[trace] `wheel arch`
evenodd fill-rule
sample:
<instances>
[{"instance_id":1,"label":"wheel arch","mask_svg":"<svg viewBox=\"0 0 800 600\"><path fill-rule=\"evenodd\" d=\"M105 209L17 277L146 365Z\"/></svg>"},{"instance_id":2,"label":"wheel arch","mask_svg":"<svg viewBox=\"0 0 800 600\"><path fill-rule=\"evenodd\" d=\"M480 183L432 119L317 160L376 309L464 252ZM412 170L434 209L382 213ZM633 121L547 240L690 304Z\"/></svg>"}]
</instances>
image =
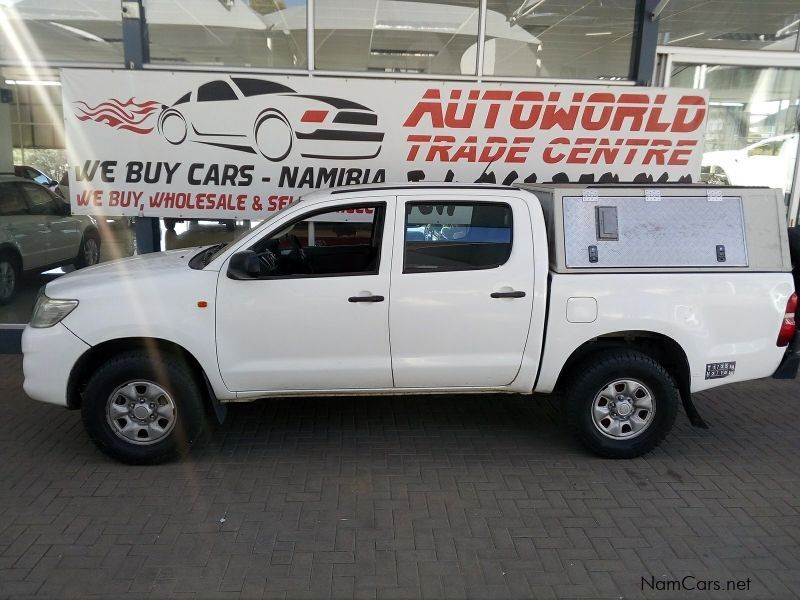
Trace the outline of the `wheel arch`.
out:
<instances>
[{"instance_id":1,"label":"wheel arch","mask_svg":"<svg viewBox=\"0 0 800 600\"><path fill-rule=\"evenodd\" d=\"M688 358L684 349L675 339L662 333L640 330L611 332L589 339L576 348L562 366L554 387L554 392L562 391L580 366L595 355L610 349L620 349L637 350L651 357L664 367L675 380L682 396L690 392L691 372Z\"/></svg>"},{"instance_id":2,"label":"wheel arch","mask_svg":"<svg viewBox=\"0 0 800 600\"><path fill-rule=\"evenodd\" d=\"M92 236L97 238L98 243L101 243L101 237L99 229L95 225L91 224L84 228L82 233L82 237L88 236Z\"/></svg>"},{"instance_id":3,"label":"wheel arch","mask_svg":"<svg viewBox=\"0 0 800 600\"><path fill-rule=\"evenodd\" d=\"M22 256L18 248L13 244L9 242L0 243L0 255L6 254L10 254L16 261L21 271L23 270L23 263Z\"/></svg>"},{"instance_id":4,"label":"wheel arch","mask_svg":"<svg viewBox=\"0 0 800 600\"><path fill-rule=\"evenodd\" d=\"M101 365L113 356L126 352L137 351L144 351L150 354L155 358L166 354L183 358L196 378L199 385L205 396L207 408L212 408L217 401L204 370L194 355L181 345L165 339L144 337L130 337L107 340L88 349L76 362L71 371L67 385L67 407L71 409L79 409L81 405L81 395L91 375Z\"/></svg>"}]
</instances>

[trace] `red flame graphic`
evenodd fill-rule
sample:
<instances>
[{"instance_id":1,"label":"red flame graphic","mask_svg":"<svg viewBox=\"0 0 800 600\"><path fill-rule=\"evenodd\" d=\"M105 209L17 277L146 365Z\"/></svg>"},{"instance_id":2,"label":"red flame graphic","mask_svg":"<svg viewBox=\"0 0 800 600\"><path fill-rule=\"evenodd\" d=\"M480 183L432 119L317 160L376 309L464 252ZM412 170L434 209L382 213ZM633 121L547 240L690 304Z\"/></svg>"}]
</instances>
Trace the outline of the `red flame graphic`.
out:
<instances>
[{"instance_id":1,"label":"red flame graphic","mask_svg":"<svg viewBox=\"0 0 800 600\"><path fill-rule=\"evenodd\" d=\"M159 109L160 103L153 100L142 102L136 102L132 96L126 102L112 98L93 107L82 101L75 102L76 108L76 117L82 121L89 120L100 123L104 123L116 129L124 129L139 134L146 134L153 130L154 126L146 127L145 122Z\"/></svg>"}]
</instances>

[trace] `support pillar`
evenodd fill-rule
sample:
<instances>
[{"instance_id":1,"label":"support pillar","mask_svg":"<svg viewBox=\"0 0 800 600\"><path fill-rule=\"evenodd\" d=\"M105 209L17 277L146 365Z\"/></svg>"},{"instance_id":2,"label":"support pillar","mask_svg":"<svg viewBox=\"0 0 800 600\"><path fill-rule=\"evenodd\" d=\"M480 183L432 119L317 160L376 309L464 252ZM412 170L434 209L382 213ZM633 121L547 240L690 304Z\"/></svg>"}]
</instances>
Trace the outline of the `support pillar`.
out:
<instances>
[{"instance_id":1,"label":"support pillar","mask_svg":"<svg viewBox=\"0 0 800 600\"><path fill-rule=\"evenodd\" d=\"M640 0L637 6L635 16L635 34L631 57L630 78L635 80L637 85L644 86L652 86L655 67L656 52L658 41L658 17L665 4L662 0Z\"/></svg>"},{"instance_id":2,"label":"support pillar","mask_svg":"<svg viewBox=\"0 0 800 600\"><path fill-rule=\"evenodd\" d=\"M12 138L11 111L12 91L6 88L0 87L0 173L13 173L13 147Z\"/></svg>"},{"instance_id":3,"label":"support pillar","mask_svg":"<svg viewBox=\"0 0 800 600\"><path fill-rule=\"evenodd\" d=\"M122 28L125 68L132 70L141 70L145 63L149 62L149 40L145 10L142 0L122 0L121 4L122 16ZM148 217L137 217L135 227L137 254L161 251L160 223L158 218Z\"/></svg>"}]
</instances>

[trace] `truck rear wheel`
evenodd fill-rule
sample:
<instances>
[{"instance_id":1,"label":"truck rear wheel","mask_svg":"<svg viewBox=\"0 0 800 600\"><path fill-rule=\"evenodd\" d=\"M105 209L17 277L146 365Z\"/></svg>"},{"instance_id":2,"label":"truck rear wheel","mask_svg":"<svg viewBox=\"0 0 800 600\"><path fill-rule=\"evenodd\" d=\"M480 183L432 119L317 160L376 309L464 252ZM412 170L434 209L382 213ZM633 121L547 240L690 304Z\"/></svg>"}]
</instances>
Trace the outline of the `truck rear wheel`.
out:
<instances>
[{"instance_id":1,"label":"truck rear wheel","mask_svg":"<svg viewBox=\"0 0 800 600\"><path fill-rule=\"evenodd\" d=\"M203 396L199 385L185 361L176 356L164 354L155 357L143 351L131 351L112 358L98 369L89 380L82 397L82 418L88 434L101 451L118 460L131 464L157 464L185 453L204 428Z\"/></svg>"},{"instance_id":2,"label":"truck rear wheel","mask_svg":"<svg viewBox=\"0 0 800 600\"><path fill-rule=\"evenodd\" d=\"M659 363L645 353L629 350L612 350L594 358L581 369L569 388L567 396L571 426L581 443L592 452L607 458L632 458L646 453L658 445L672 428L676 417L680 395L674 379Z\"/></svg>"}]
</instances>

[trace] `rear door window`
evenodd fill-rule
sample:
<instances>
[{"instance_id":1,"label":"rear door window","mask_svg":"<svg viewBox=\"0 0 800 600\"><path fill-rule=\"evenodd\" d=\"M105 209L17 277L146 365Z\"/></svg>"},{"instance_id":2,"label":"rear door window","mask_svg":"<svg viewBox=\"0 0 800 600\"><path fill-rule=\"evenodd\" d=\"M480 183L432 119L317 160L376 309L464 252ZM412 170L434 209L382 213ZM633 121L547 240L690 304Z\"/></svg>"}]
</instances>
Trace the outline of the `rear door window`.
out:
<instances>
[{"instance_id":1,"label":"rear door window","mask_svg":"<svg viewBox=\"0 0 800 600\"><path fill-rule=\"evenodd\" d=\"M404 273L488 269L495 268L505 263L510 256L512 245L512 209L508 204L488 202L445 202L439 203L414 202L406 204L406 215L404 249Z\"/></svg>"}]
</instances>

